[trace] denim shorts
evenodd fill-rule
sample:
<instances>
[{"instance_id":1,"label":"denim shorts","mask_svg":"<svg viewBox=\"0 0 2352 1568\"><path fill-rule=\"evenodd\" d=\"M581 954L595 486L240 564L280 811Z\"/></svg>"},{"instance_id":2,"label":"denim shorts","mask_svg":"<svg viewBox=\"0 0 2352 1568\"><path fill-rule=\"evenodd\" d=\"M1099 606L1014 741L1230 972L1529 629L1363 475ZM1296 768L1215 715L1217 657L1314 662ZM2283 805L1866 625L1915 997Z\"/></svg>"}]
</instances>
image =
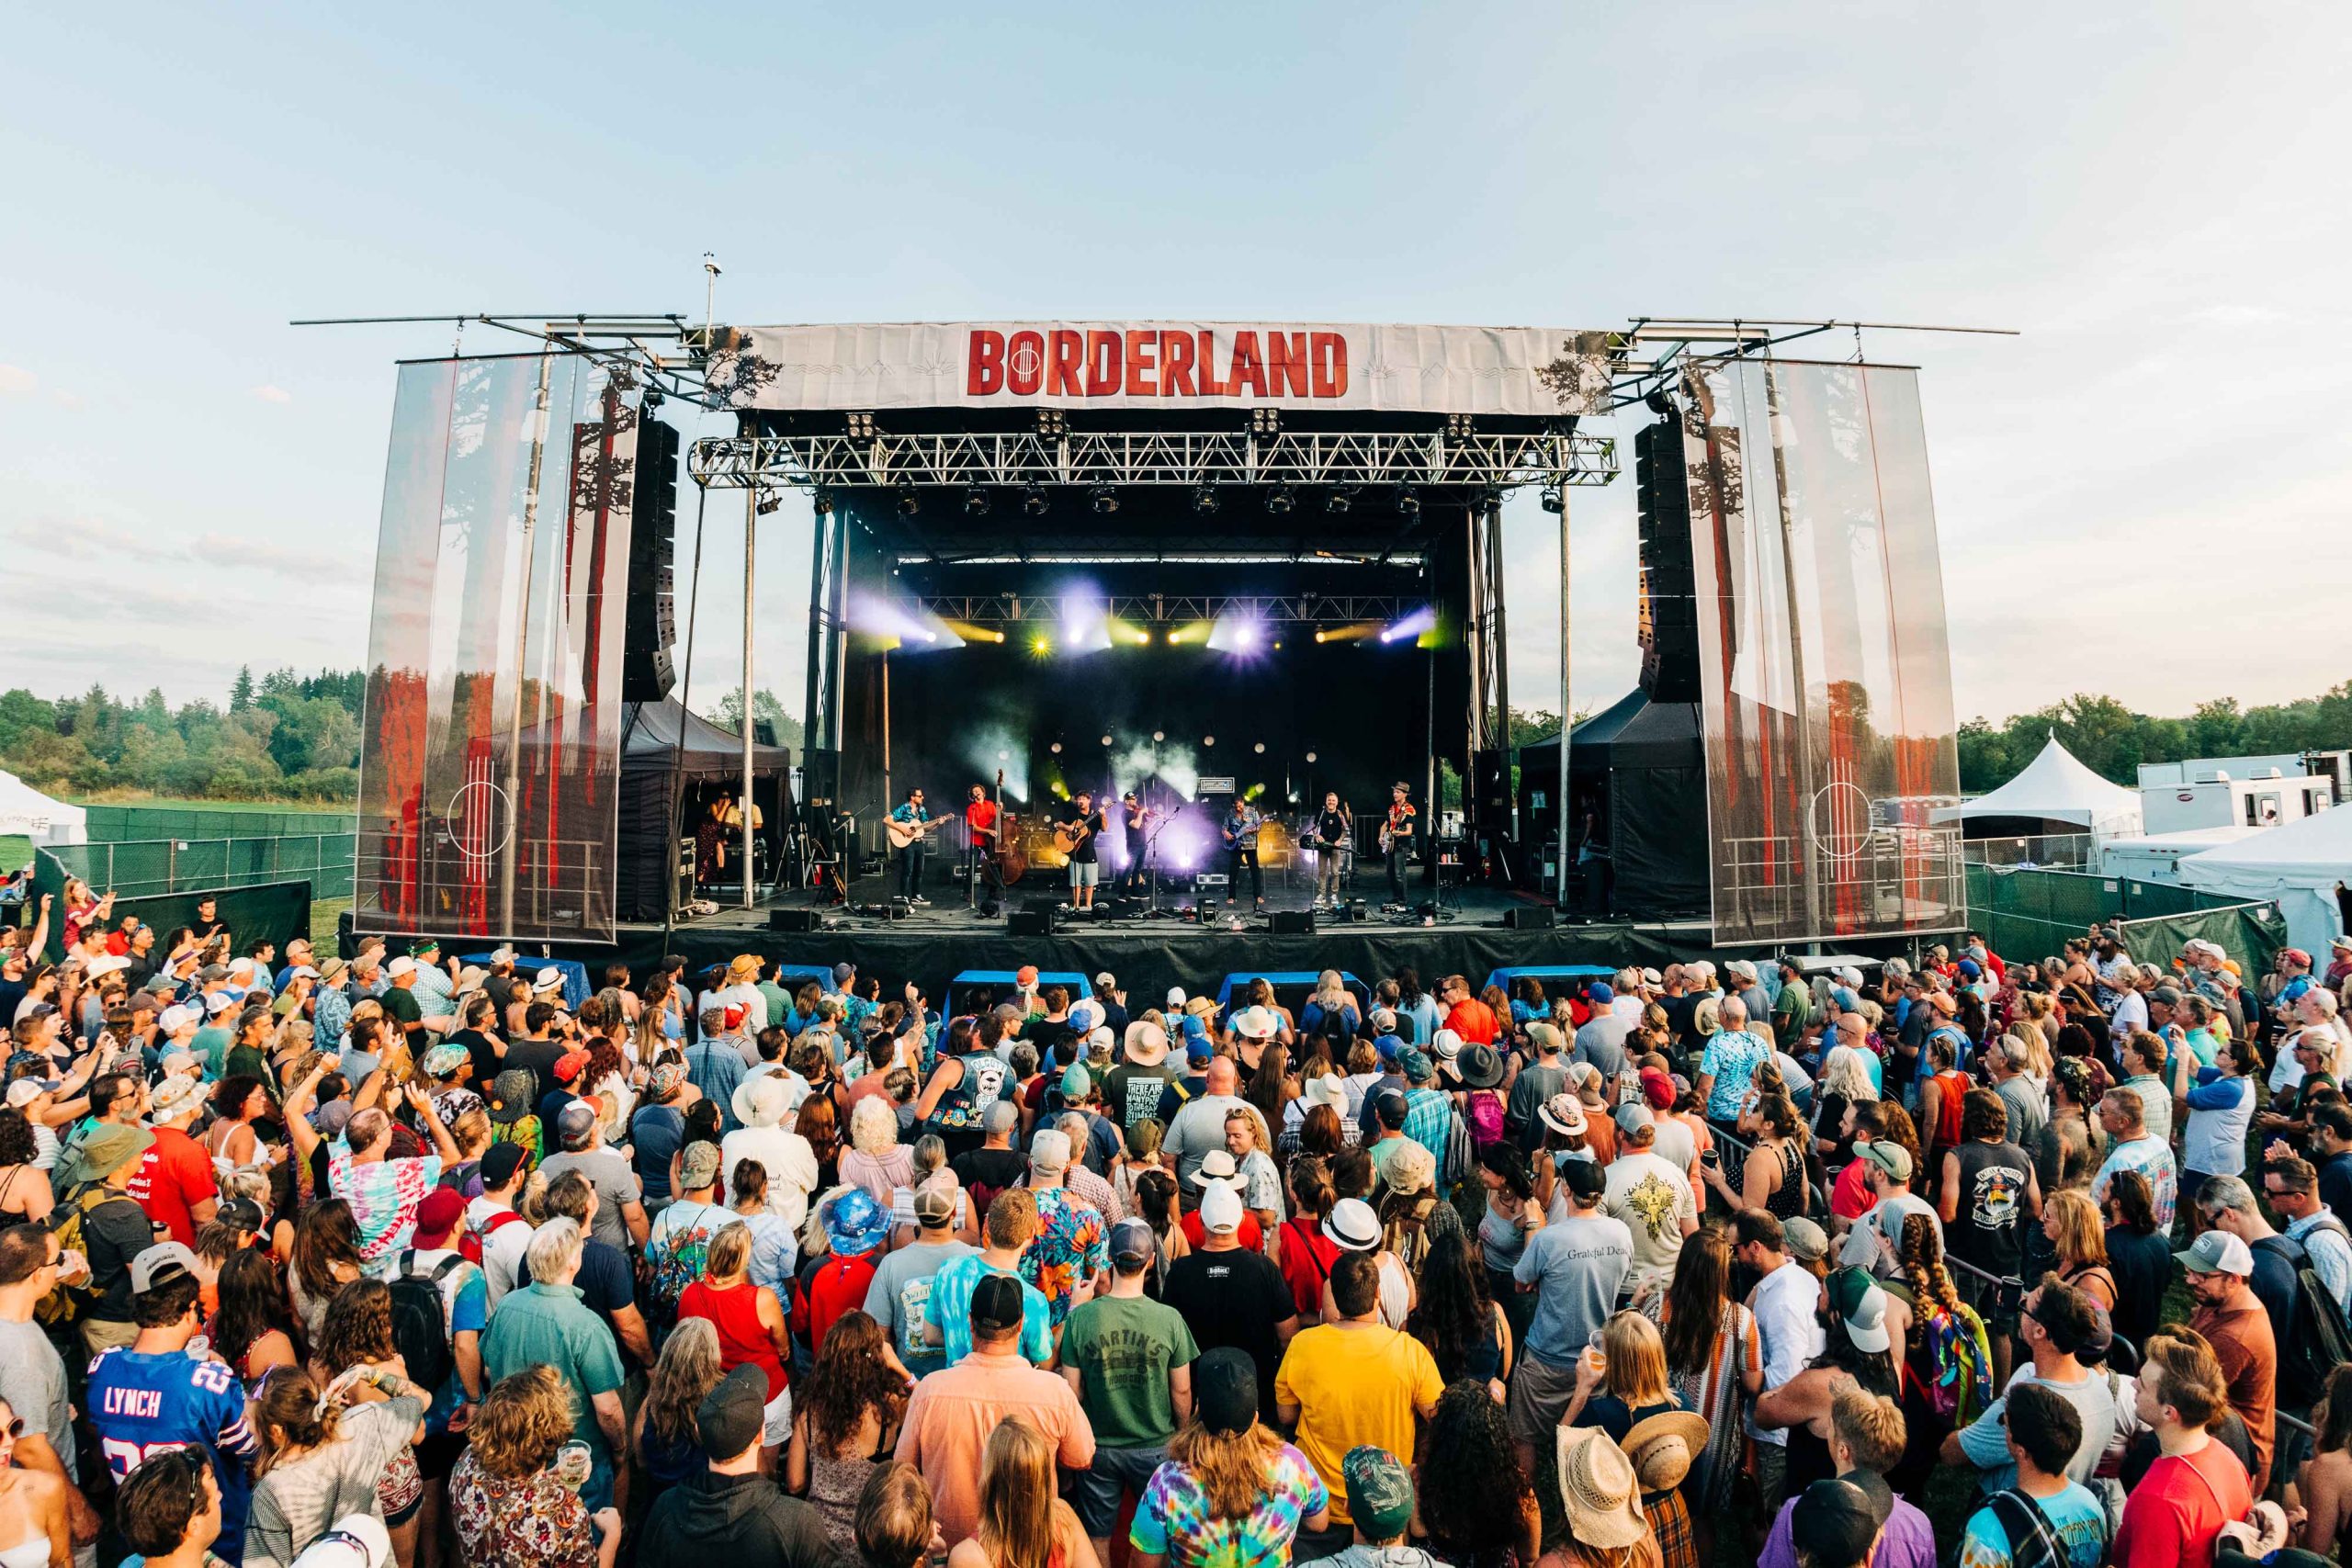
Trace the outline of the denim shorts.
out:
<instances>
[{"instance_id":1,"label":"denim shorts","mask_svg":"<svg viewBox=\"0 0 2352 1568\"><path fill-rule=\"evenodd\" d=\"M1106 1537L1115 1523L1123 1492L1133 1491L1139 1498L1155 1470L1169 1458L1165 1444L1148 1448L1097 1447L1091 1467L1073 1475L1072 1500L1083 1528L1090 1537Z\"/></svg>"},{"instance_id":2,"label":"denim shorts","mask_svg":"<svg viewBox=\"0 0 2352 1568\"><path fill-rule=\"evenodd\" d=\"M1099 881L1099 862L1091 861L1081 862L1073 861L1069 863L1069 884L1073 887L1092 887L1097 886Z\"/></svg>"}]
</instances>

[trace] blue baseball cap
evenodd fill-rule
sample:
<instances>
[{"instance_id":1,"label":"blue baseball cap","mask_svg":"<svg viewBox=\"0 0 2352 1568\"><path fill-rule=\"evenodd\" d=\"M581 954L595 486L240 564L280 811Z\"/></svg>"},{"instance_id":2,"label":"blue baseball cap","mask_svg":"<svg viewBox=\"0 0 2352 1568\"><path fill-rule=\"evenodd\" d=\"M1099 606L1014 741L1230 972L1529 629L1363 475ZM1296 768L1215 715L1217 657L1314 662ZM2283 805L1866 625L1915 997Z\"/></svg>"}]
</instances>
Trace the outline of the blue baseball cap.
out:
<instances>
[{"instance_id":1,"label":"blue baseball cap","mask_svg":"<svg viewBox=\"0 0 2352 1568\"><path fill-rule=\"evenodd\" d=\"M1604 982L1595 982L1588 988L1587 998L1591 1004L1603 1005L1612 1003L1616 997L1611 987Z\"/></svg>"},{"instance_id":2,"label":"blue baseball cap","mask_svg":"<svg viewBox=\"0 0 2352 1568\"><path fill-rule=\"evenodd\" d=\"M1394 1063L1404 1047L1404 1043L1396 1034L1381 1035L1374 1043L1380 1058L1385 1062Z\"/></svg>"},{"instance_id":3,"label":"blue baseball cap","mask_svg":"<svg viewBox=\"0 0 2352 1568\"><path fill-rule=\"evenodd\" d=\"M1959 972L1967 977L1973 979L1981 976L1982 970L1978 964L1973 959L1962 958L1957 965Z\"/></svg>"}]
</instances>

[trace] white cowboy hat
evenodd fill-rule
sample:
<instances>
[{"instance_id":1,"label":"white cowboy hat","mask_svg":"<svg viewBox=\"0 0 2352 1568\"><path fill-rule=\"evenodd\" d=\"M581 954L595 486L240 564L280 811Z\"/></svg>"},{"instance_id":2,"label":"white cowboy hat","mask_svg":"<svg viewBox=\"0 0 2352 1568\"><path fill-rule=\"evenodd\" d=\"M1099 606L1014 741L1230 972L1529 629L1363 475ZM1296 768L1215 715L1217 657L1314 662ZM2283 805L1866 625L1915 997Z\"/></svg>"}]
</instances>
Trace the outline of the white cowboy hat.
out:
<instances>
[{"instance_id":1,"label":"white cowboy hat","mask_svg":"<svg viewBox=\"0 0 2352 1568\"><path fill-rule=\"evenodd\" d=\"M1279 1029L1279 1021L1273 1013L1261 1006L1254 1005L1237 1013L1232 1021L1233 1030L1247 1038L1263 1040L1272 1038Z\"/></svg>"},{"instance_id":2,"label":"white cowboy hat","mask_svg":"<svg viewBox=\"0 0 2352 1568\"><path fill-rule=\"evenodd\" d=\"M1308 1110L1327 1105L1344 1112L1347 1100L1344 1079L1335 1074L1326 1074L1306 1079L1300 1097L1301 1102Z\"/></svg>"},{"instance_id":3,"label":"white cowboy hat","mask_svg":"<svg viewBox=\"0 0 2352 1568\"><path fill-rule=\"evenodd\" d=\"M730 1107L737 1120L745 1126L756 1127L773 1126L779 1122L786 1112L791 1088L775 1073L763 1073L748 1077L739 1084L730 1098Z\"/></svg>"}]
</instances>

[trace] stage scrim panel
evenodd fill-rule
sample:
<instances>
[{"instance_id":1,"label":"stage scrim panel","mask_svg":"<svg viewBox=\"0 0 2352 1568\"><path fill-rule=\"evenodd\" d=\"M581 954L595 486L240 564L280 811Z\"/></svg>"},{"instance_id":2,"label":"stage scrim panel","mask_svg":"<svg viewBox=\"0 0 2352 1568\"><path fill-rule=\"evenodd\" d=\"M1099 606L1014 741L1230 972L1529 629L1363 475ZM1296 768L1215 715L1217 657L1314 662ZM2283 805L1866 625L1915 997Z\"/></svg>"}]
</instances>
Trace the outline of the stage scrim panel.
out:
<instances>
[{"instance_id":1,"label":"stage scrim panel","mask_svg":"<svg viewBox=\"0 0 2352 1568\"><path fill-rule=\"evenodd\" d=\"M1701 423L1687 426L1707 757L1716 940L1732 944L1944 929L1963 921L1959 834L1928 825L1929 809L1958 800L1956 741L1942 585L1916 374L1907 369L1855 365L1750 361L1713 366L1702 372Z\"/></svg>"},{"instance_id":2,"label":"stage scrim panel","mask_svg":"<svg viewBox=\"0 0 2352 1568\"><path fill-rule=\"evenodd\" d=\"M363 739L354 925L362 931L540 939L612 937L623 618L639 394L586 356L556 355L414 362L401 367L379 535Z\"/></svg>"}]
</instances>

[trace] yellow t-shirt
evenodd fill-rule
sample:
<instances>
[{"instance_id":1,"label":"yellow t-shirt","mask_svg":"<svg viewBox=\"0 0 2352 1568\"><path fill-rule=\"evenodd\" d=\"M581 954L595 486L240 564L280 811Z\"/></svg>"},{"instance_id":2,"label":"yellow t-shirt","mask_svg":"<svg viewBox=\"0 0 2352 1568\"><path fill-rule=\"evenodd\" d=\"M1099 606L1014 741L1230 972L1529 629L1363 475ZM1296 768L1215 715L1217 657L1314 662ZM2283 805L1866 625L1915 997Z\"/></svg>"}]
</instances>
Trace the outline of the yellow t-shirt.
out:
<instances>
[{"instance_id":1,"label":"yellow t-shirt","mask_svg":"<svg viewBox=\"0 0 2352 1568\"><path fill-rule=\"evenodd\" d=\"M1351 1449L1367 1444L1385 1450L1408 1465L1413 1461L1416 1404L1434 1404L1443 1389L1440 1374L1426 1347L1404 1332L1377 1326L1350 1327L1324 1325L1300 1331L1290 1343L1274 1380L1277 1402L1301 1407L1296 1445L1319 1473L1330 1494L1330 1517L1335 1523L1349 1524L1342 1461Z\"/></svg>"}]
</instances>

